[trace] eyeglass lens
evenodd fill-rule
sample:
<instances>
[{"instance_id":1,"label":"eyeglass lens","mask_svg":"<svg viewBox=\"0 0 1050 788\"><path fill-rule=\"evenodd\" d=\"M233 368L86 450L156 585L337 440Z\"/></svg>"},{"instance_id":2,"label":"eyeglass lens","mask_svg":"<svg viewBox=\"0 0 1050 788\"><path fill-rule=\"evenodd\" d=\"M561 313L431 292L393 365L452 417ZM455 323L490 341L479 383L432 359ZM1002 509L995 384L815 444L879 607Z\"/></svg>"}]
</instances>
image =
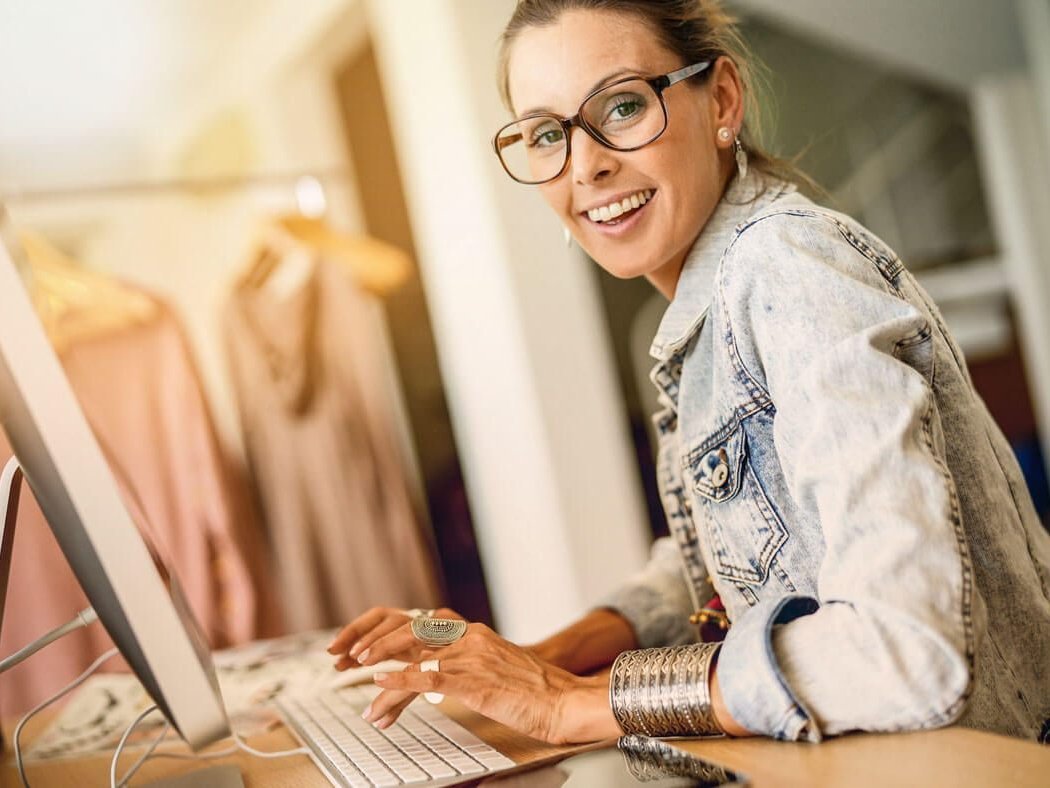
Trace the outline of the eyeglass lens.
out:
<instances>
[{"instance_id":1,"label":"eyeglass lens","mask_svg":"<svg viewBox=\"0 0 1050 788\"><path fill-rule=\"evenodd\" d=\"M624 150L640 147L656 139L665 130L666 118L659 96L646 81L640 79L617 83L591 96L580 109L581 119L611 148ZM521 120L504 128L497 138L496 147L503 164L513 177L526 183L541 183L557 176L566 164L568 149L565 131L560 119L552 115L538 115Z\"/></svg>"}]
</instances>

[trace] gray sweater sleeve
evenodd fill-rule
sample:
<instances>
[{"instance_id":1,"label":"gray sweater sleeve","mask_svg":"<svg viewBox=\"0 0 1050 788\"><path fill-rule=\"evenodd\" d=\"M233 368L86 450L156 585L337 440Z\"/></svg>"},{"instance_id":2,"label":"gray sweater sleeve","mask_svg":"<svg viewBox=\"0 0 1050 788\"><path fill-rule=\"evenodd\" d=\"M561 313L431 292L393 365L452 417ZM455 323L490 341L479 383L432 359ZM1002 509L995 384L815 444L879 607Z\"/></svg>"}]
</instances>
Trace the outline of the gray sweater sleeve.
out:
<instances>
[{"instance_id":1,"label":"gray sweater sleeve","mask_svg":"<svg viewBox=\"0 0 1050 788\"><path fill-rule=\"evenodd\" d=\"M633 626L640 648L685 644L698 641L697 630L688 620L692 611L692 603L683 572L678 546L671 537L662 537L653 544L648 564L614 592L601 601L598 606L613 610L621 615Z\"/></svg>"}]
</instances>

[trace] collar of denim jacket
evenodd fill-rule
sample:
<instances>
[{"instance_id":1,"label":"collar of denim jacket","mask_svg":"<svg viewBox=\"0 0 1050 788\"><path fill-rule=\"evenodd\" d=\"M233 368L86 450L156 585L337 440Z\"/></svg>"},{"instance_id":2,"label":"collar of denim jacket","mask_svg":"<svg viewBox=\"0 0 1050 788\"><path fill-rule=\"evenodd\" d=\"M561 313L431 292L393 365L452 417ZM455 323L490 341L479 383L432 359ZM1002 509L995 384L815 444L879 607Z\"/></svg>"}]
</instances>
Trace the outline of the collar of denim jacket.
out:
<instances>
[{"instance_id":1,"label":"collar of denim jacket","mask_svg":"<svg viewBox=\"0 0 1050 788\"><path fill-rule=\"evenodd\" d=\"M710 304L715 273L723 254L733 239L740 225L781 197L797 190L794 184L776 177L756 172L751 176L742 180L734 174L721 199L697 238L687 256L678 281L673 299L666 309L649 351L653 359L666 361L686 344L700 328Z\"/></svg>"}]
</instances>

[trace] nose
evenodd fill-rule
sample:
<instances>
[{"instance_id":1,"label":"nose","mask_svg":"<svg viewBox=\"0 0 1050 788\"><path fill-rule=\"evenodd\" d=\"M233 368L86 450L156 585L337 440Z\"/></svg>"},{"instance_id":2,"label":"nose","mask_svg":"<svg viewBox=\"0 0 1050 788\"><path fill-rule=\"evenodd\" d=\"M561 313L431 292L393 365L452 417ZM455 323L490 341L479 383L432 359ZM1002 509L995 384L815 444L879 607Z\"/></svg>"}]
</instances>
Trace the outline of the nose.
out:
<instances>
[{"instance_id":1,"label":"nose","mask_svg":"<svg viewBox=\"0 0 1050 788\"><path fill-rule=\"evenodd\" d=\"M616 172L619 166L615 151L597 142L583 128L575 127L571 133L575 135L572 139L571 158L571 168L574 182L581 184L589 184L596 183L609 177Z\"/></svg>"}]
</instances>

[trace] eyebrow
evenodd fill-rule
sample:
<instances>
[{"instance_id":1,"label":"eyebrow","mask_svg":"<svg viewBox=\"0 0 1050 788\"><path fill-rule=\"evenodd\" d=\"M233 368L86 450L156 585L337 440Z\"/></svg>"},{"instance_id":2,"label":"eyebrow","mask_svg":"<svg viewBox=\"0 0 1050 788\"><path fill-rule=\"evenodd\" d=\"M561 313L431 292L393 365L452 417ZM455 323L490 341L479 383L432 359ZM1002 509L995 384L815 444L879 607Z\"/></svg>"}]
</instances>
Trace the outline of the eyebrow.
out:
<instances>
[{"instance_id":1,"label":"eyebrow","mask_svg":"<svg viewBox=\"0 0 1050 788\"><path fill-rule=\"evenodd\" d=\"M637 70L629 68L620 68L608 74L597 81L591 88L586 91L585 96L589 95L603 86L621 76L632 74L638 74ZM519 114L518 119L531 115L543 113L550 114L558 114L548 107L534 107Z\"/></svg>"}]
</instances>

